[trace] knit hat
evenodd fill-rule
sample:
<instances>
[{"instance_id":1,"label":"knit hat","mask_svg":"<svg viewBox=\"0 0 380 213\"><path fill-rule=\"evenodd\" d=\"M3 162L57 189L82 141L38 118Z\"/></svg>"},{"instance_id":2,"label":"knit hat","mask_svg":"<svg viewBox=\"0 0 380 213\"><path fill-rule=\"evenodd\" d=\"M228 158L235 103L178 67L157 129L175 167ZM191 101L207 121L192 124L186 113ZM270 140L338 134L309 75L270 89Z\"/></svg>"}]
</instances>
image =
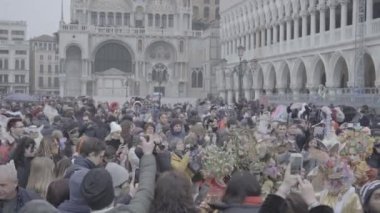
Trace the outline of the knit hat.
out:
<instances>
[{"instance_id":1,"label":"knit hat","mask_svg":"<svg viewBox=\"0 0 380 213\"><path fill-rule=\"evenodd\" d=\"M380 189L380 180L376 180L372 182L366 183L360 190L360 196L363 206L367 205L373 193L374 192L378 189Z\"/></svg>"},{"instance_id":2,"label":"knit hat","mask_svg":"<svg viewBox=\"0 0 380 213\"><path fill-rule=\"evenodd\" d=\"M126 182L129 178L129 174L127 170L123 167L113 162L109 162L106 166L105 168L109 173L111 176L113 184L113 187L116 187L121 185Z\"/></svg>"},{"instance_id":3,"label":"knit hat","mask_svg":"<svg viewBox=\"0 0 380 213\"><path fill-rule=\"evenodd\" d=\"M25 204L25 206L18 212L23 213L34 213L38 212L39 213L57 213L59 212L56 208L46 201L42 200L33 200Z\"/></svg>"},{"instance_id":4,"label":"knit hat","mask_svg":"<svg viewBox=\"0 0 380 213\"><path fill-rule=\"evenodd\" d=\"M111 174L106 170L102 168L97 168L89 171L84 178L80 188L81 193L87 203L92 210L101 210L111 205L115 197Z\"/></svg>"},{"instance_id":5,"label":"knit hat","mask_svg":"<svg viewBox=\"0 0 380 213\"><path fill-rule=\"evenodd\" d=\"M120 133L122 129L120 125L115 122L111 122L110 125L110 133L113 133L119 131Z\"/></svg>"}]
</instances>

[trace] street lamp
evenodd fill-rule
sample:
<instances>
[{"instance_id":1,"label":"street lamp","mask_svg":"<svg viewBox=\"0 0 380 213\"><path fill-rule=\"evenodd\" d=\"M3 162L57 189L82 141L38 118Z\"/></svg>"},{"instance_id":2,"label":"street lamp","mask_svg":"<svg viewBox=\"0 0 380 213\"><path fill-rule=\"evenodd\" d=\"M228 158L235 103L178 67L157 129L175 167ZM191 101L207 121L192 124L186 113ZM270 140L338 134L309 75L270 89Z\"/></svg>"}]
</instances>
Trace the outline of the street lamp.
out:
<instances>
[{"instance_id":1,"label":"street lamp","mask_svg":"<svg viewBox=\"0 0 380 213\"><path fill-rule=\"evenodd\" d=\"M238 79L239 98L239 102L242 102L244 100L243 87L243 79L246 66L248 62L246 60L242 61L242 57L243 57L245 51L245 47L243 46L239 46L238 49L239 62Z\"/></svg>"}]
</instances>

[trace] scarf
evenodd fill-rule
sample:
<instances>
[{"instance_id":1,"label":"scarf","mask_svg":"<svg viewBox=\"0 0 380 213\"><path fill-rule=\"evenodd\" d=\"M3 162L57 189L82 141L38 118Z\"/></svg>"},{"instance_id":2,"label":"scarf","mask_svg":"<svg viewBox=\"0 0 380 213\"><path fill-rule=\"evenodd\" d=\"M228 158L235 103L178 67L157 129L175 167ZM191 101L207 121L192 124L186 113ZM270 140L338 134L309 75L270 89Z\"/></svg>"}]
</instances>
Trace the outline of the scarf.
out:
<instances>
[{"instance_id":1,"label":"scarf","mask_svg":"<svg viewBox=\"0 0 380 213\"><path fill-rule=\"evenodd\" d=\"M245 198L243 204L250 205L252 205L257 206L262 204L262 198L259 196L249 196Z\"/></svg>"}]
</instances>

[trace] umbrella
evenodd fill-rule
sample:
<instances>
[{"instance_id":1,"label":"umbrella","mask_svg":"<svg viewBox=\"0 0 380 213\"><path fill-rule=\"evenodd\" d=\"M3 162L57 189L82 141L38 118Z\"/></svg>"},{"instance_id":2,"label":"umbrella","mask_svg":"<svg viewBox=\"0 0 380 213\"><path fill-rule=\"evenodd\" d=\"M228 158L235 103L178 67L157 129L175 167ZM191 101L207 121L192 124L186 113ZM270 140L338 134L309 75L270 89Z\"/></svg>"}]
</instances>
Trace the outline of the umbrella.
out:
<instances>
[{"instance_id":1,"label":"umbrella","mask_svg":"<svg viewBox=\"0 0 380 213\"><path fill-rule=\"evenodd\" d=\"M15 101L32 102L37 102L38 100L39 99L35 97L27 94L17 93L13 94L11 94L6 96L4 99L4 100L9 101Z\"/></svg>"}]
</instances>

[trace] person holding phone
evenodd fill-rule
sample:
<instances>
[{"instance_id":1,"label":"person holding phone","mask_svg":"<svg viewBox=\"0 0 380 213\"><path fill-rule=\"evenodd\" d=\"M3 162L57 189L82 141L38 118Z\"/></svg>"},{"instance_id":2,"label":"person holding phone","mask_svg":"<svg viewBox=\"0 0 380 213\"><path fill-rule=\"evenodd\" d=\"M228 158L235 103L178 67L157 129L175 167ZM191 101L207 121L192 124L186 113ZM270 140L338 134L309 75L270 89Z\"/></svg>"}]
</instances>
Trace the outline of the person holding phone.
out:
<instances>
[{"instance_id":1,"label":"person holding phone","mask_svg":"<svg viewBox=\"0 0 380 213\"><path fill-rule=\"evenodd\" d=\"M307 208L308 209L304 209L310 213L334 213L334 210L330 207L325 205L321 205L316 198L314 190L311 184L308 180L303 180L301 176L301 171L296 174L295 169L296 165L293 165L293 173L295 174L291 174L292 166L290 163L286 170L284 179L281 185L275 194L270 194L265 200L260 209L259 213L282 213L288 210L283 208L286 207L286 200L292 189L297 189L298 193L306 204Z\"/></svg>"}]
</instances>

